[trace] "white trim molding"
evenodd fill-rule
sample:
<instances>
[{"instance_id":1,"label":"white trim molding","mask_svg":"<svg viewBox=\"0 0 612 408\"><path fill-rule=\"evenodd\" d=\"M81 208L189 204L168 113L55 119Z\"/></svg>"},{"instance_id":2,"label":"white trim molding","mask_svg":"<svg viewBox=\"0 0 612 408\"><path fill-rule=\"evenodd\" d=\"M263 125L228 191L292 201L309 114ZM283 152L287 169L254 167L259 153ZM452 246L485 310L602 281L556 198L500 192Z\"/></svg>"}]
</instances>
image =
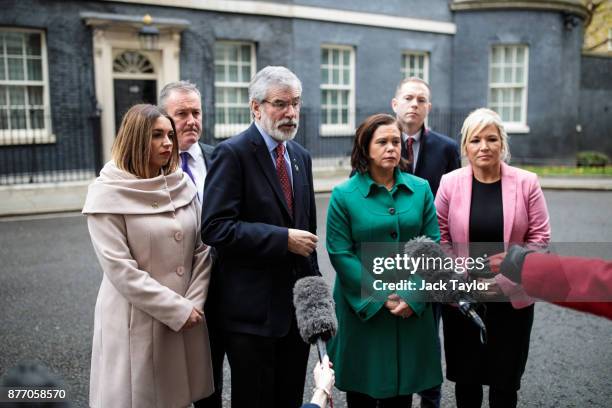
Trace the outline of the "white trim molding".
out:
<instances>
[{"instance_id":1,"label":"white trim molding","mask_svg":"<svg viewBox=\"0 0 612 408\"><path fill-rule=\"evenodd\" d=\"M521 1L503 0L454 0L450 6L452 11L469 11L493 9L545 10L550 11L564 12L574 14L585 20L588 15L588 11L585 5L579 0L525 0Z\"/></svg>"},{"instance_id":2,"label":"white trim molding","mask_svg":"<svg viewBox=\"0 0 612 408\"><path fill-rule=\"evenodd\" d=\"M179 80L180 73L179 66L181 33L188 24L185 20L171 19L154 19L153 23L159 30L159 39L154 49L150 50L142 50L138 37L138 31L143 24L142 17L95 13L81 13L81 17L87 25L92 27L93 36L94 68L96 96L101 112L102 153L104 162L111 159L111 149L115 136L115 107L113 79L134 76L157 80L157 94L166 83ZM127 50L136 51L146 56L151 62L154 67L155 74L151 75L145 74L119 74L113 72L113 62L118 54Z\"/></svg>"},{"instance_id":3,"label":"white trim molding","mask_svg":"<svg viewBox=\"0 0 612 408\"><path fill-rule=\"evenodd\" d=\"M456 25L451 22L412 18L344 10L339 9L274 3L263 1L225 0L175 0L171 1L165 0L102 0L107 2L120 3L140 4L167 7L195 9L200 10L240 14L245 14L289 18L368 26L454 35L456 31Z\"/></svg>"}]
</instances>

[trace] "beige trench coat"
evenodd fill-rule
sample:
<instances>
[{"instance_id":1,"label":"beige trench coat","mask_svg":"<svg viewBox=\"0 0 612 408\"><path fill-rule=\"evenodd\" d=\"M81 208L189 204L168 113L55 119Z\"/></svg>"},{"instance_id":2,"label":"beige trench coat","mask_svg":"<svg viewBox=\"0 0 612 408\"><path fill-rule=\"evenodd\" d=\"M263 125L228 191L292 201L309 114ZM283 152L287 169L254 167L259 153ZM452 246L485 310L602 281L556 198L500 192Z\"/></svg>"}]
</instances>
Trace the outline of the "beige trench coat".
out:
<instances>
[{"instance_id":1,"label":"beige trench coat","mask_svg":"<svg viewBox=\"0 0 612 408\"><path fill-rule=\"evenodd\" d=\"M103 277L96 303L90 381L90 406L104 408L162 408L185 407L213 392L212 372L206 323L181 331L194 306L202 311L207 292L211 265L208 247L200 241L200 210L195 188L180 169L174 173L149 179L140 179L119 169L110 161L102 170L98 179L90 185L83 213L87 214L90 236L103 271Z\"/></svg>"}]
</instances>

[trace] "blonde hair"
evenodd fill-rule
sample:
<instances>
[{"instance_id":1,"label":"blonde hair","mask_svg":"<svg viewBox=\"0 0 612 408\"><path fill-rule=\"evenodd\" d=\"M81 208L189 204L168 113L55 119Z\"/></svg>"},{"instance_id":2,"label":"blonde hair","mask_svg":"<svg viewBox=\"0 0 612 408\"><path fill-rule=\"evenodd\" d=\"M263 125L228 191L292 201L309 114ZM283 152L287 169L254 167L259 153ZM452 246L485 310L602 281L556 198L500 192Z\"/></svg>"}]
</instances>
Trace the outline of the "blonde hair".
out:
<instances>
[{"instance_id":1,"label":"blonde hair","mask_svg":"<svg viewBox=\"0 0 612 408\"><path fill-rule=\"evenodd\" d=\"M466 147L468 142L473 134L479 132L484 128L488 126L493 125L497 128L500 136L502 145L501 160L505 162L508 162L510 158L510 154L508 142L508 137L499 114L492 110L487 108L480 108L471 112L464 121L461 131L461 154L466 157Z\"/></svg>"},{"instance_id":2,"label":"blonde hair","mask_svg":"<svg viewBox=\"0 0 612 408\"><path fill-rule=\"evenodd\" d=\"M141 178L149 178L157 176L150 174L149 166L150 154L150 147L154 122L160 117L165 117L170 121L173 131L171 135L173 146L170 160L162 168L164 175L173 172L177 169L179 161L178 148L178 141L174 122L170 116L159 107L148 104L138 104L131 107L123 117L118 133L111 150L112 158L119 168Z\"/></svg>"}]
</instances>

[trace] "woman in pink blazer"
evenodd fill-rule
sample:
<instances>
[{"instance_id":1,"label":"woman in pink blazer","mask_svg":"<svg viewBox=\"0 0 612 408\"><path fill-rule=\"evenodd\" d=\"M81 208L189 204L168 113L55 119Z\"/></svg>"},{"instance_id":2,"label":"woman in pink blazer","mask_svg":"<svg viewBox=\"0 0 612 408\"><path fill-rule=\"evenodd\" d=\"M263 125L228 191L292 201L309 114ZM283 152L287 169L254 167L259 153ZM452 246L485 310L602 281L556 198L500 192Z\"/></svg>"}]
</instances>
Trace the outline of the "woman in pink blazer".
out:
<instances>
[{"instance_id":1,"label":"woman in pink blazer","mask_svg":"<svg viewBox=\"0 0 612 408\"><path fill-rule=\"evenodd\" d=\"M504 251L509 243L533 243L546 244L550 238L549 217L544 197L535 174L505 164L510 156L506 134L500 116L492 110L482 108L470 113L462 127L461 151L470 164L443 176L435 201L442 242L451 243L462 254L474 258ZM534 309L533 302L521 288L500 274L494 278L485 280L489 283L489 290L484 294L489 301L480 310L488 329L488 341L485 346L480 343L478 329L463 317L456 308L447 305L443 307L444 337L448 379L455 382L455 395L458 408L481 407L483 396L482 385L489 385L489 403L491 408L516 407L518 391L527 360Z\"/></svg>"}]
</instances>

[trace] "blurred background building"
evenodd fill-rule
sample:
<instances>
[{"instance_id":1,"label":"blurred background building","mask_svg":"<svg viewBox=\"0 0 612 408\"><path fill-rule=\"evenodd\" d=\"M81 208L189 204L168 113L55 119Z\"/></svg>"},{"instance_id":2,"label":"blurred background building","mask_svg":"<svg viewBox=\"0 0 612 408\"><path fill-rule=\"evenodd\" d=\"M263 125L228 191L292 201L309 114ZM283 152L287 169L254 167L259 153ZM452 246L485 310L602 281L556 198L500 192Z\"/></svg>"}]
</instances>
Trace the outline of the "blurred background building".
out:
<instances>
[{"instance_id":1,"label":"blurred background building","mask_svg":"<svg viewBox=\"0 0 612 408\"><path fill-rule=\"evenodd\" d=\"M391 112L390 101L401 78L416 75L431 83L433 109L427 125L456 139L463 119L474 108L487 106L500 112L511 137L511 147L514 163L574 163L576 152L589 149L612 154L612 31L609 1L555 0L508 1L504 0L391 0L379 1L279 0L275 1L173 0L2 0L0 18L0 185L72 182L87 184L110 155L110 150L121 116L134 102L156 103L159 91L166 82L182 79L193 81L202 91L204 115L204 140L214 145L246 128L250 122L247 87L252 74L267 65L286 65L303 80L303 103L298 141L311 151L317 167L346 166L356 125L371 113Z\"/></svg>"}]
</instances>

